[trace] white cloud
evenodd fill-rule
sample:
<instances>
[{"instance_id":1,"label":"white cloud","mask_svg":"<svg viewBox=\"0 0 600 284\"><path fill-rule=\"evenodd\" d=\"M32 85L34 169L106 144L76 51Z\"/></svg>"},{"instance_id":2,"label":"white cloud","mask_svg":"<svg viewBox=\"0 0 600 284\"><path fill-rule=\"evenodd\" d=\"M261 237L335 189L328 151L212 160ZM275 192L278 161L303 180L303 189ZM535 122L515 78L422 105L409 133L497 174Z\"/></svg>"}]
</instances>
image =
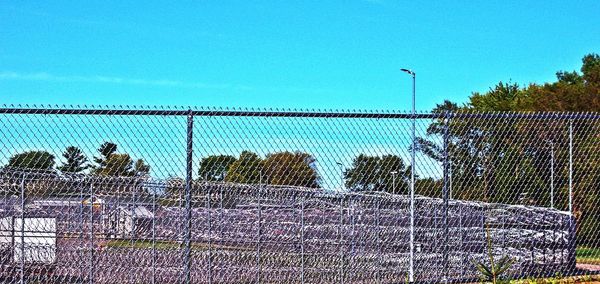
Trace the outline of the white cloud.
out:
<instances>
[{"instance_id":1,"label":"white cloud","mask_svg":"<svg viewBox=\"0 0 600 284\"><path fill-rule=\"evenodd\" d=\"M57 75L44 72L30 73L23 73L11 71L0 72L0 80L40 81L55 82L74 82L93 83L116 84L129 85L152 86L177 87L182 88L211 89L227 89L246 90L253 89L252 87L226 84L210 84L199 82L192 82L175 80L163 79L152 80L135 78L130 78L96 75L89 76L71 75L66 76L62 75Z\"/></svg>"}]
</instances>

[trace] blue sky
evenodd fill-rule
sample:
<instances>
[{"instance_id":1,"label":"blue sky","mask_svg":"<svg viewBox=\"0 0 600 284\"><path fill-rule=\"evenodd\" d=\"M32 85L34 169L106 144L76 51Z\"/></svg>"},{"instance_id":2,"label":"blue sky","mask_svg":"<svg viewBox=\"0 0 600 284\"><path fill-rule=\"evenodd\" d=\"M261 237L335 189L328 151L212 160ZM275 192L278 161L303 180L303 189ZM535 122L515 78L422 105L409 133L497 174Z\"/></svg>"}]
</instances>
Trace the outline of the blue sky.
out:
<instances>
[{"instance_id":1,"label":"blue sky","mask_svg":"<svg viewBox=\"0 0 600 284\"><path fill-rule=\"evenodd\" d=\"M423 1L356 0L352 1L184 1L166 4L163 0L127 4L122 1L1 1L0 6L0 97L3 104L185 105L206 106L344 109L409 109L410 79L398 70L406 66L417 71L418 110L427 110L445 99L463 102L472 91L485 91L500 80L526 83L553 80L555 71L578 69L583 54L600 51L600 1L486 1L476 2L436 1L430 4Z\"/></svg>"}]
</instances>

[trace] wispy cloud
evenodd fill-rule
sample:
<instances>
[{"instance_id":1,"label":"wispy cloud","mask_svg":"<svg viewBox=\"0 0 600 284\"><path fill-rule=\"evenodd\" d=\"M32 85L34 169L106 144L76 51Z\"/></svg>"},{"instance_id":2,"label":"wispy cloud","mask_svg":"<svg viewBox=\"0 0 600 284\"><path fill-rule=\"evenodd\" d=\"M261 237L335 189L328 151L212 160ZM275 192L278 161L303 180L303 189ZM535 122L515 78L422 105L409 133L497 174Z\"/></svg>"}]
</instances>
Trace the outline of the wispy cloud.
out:
<instances>
[{"instance_id":1,"label":"wispy cloud","mask_svg":"<svg viewBox=\"0 0 600 284\"><path fill-rule=\"evenodd\" d=\"M47 21L54 21L58 23L72 24L76 26L86 27L84 28L94 27L104 29L112 29L117 30L121 33L126 32L133 33L136 35L143 33L153 38L160 37L168 39L187 37L185 38L209 37L213 39L224 39L229 38L222 32L199 29L193 29L178 27L173 27L166 25L159 25L151 23L144 23L141 29L139 23L125 21L116 19L104 20L82 17L67 17L51 13L46 11L20 7L11 5L0 6L0 9L5 9L12 12L36 17L43 18Z\"/></svg>"},{"instance_id":2,"label":"wispy cloud","mask_svg":"<svg viewBox=\"0 0 600 284\"><path fill-rule=\"evenodd\" d=\"M363 0L363 1L368 3L381 5L385 4L385 1L383 0Z\"/></svg>"},{"instance_id":3,"label":"wispy cloud","mask_svg":"<svg viewBox=\"0 0 600 284\"><path fill-rule=\"evenodd\" d=\"M70 75L57 75L44 72L30 73L23 73L11 71L0 72L0 80L40 81L55 82L88 83L96 83L122 85L134 85L145 86L168 87L187 88L204 89L224 89L247 90L253 89L252 87L240 85L222 84L211 84L200 82L194 82L164 79L157 79L151 80L147 79L131 78L109 76L97 75L90 76Z\"/></svg>"}]
</instances>

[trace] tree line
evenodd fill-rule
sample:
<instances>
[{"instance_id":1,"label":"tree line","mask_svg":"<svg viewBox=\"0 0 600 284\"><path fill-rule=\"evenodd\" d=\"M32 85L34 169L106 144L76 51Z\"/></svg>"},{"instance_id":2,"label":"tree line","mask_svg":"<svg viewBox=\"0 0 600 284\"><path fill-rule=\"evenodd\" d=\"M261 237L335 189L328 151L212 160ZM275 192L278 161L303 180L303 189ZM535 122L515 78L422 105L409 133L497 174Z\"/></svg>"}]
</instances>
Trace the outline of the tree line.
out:
<instances>
[{"instance_id":1,"label":"tree line","mask_svg":"<svg viewBox=\"0 0 600 284\"><path fill-rule=\"evenodd\" d=\"M318 172L316 165L316 160L311 154L298 151L294 152L286 151L267 154L264 159L254 152L244 150L237 158L231 155L211 155L203 158L200 163L198 173L199 179L208 181L253 184L284 185L317 188L321 187L322 178ZM360 154L353 161L351 167L343 170L344 184L349 191L382 191L403 193L407 191L410 173L410 167L406 166L401 157L394 155L372 156Z\"/></svg>"},{"instance_id":2,"label":"tree line","mask_svg":"<svg viewBox=\"0 0 600 284\"><path fill-rule=\"evenodd\" d=\"M263 159L256 153L249 151L242 151L238 158L230 155L214 155L208 156L202 159L199 166L198 175L201 180L220 182L220 181L229 182L251 184L291 185L315 188L319 187L319 175L316 168L314 157L308 153L300 152L292 152L286 151L269 154Z\"/></svg>"},{"instance_id":3,"label":"tree line","mask_svg":"<svg viewBox=\"0 0 600 284\"><path fill-rule=\"evenodd\" d=\"M567 211L569 172L568 168L569 148L569 123L573 126L574 150L573 210L577 219L579 243L592 244L600 238L600 160L599 122L585 119L561 120L553 118L538 120L504 118L495 120L457 117L447 120L441 118L430 124L424 137L419 137L417 143L418 150L441 163L444 158L444 149L437 143L446 133L448 143L447 152L452 170L453 196L458 199L477 200L513 204L527 204L550 207L550 164L554 159L555 207ZM580 71L558 71L554 82L521 86L515 83L500 82L485 93L474 92L469 98L468 102L463 105L448 100L438 105L432 112L441 114L448 112L458 113L473 112L526 112L530 111L543 112L555 111L566 112L600 112L600 55L590 54L583 57Z\"/></svg>"},{"instance_id":4,"label":"tree line","mask_svg":"<svg viewBox=\"0 0 600 284\"><path fill-rule=\"evenodd\" d=\"M117 152L117 144L106 141L98 149L98 155L93 157L93 163L89 160L80 148L73 146L67 146L62 154L64 159L62 163L55 168L56 163L54 155L44 150L36 150L21 152L10 157L8 162L3 169L17 169L23 171L33 170L47 172L54 172L57 170L63 173L71 174L82 173L90 173L102 176L123 176L127 177L142 176L148 175L151 167L141 158L134 161L130 154Z\"/></svg>"}]
</instances>

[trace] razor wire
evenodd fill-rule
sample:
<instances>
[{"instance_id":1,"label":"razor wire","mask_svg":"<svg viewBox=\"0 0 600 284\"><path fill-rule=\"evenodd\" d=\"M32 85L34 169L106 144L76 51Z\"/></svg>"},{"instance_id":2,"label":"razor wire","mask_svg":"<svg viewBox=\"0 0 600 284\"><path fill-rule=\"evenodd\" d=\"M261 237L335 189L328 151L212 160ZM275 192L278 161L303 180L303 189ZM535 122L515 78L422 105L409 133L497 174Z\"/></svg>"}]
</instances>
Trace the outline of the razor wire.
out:
<instances>
[{"instance_id":1,"label":"razor wire","mask_svg":"<svg viewBox=\"0 0 600 284\"><path fill-rule=\"evenodd\" d=\"M483 274L476 268L490 266L493 259L510 263L502 276L507 279L600 274L600 115L595 113L421 113L416 115L394 112L195 109L24 107L0 107L0 242L0 283L407 283L411 269L416 282L466 282L479 280ZM414 214L410 210L410 173L416 174ZM413 119L416 124L415 149L411 132ZM410 165L410 151L416 151L416 164Z\"/></svg>"}]
</instances>

